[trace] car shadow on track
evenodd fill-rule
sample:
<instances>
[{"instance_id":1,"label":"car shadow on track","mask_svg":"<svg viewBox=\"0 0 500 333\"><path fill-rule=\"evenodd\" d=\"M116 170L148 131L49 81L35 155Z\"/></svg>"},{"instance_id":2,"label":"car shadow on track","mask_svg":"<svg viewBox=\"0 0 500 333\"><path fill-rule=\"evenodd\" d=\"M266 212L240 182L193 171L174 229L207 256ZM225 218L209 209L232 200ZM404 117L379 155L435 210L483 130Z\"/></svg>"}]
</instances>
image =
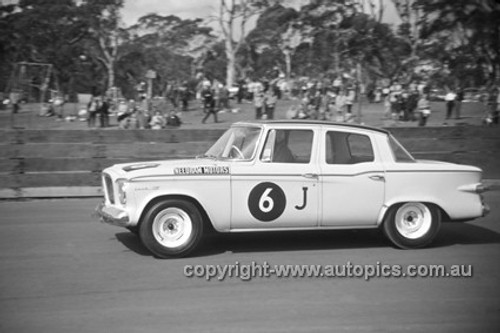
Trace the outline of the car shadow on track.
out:
<instances>
[{"instance_id":1,"label":"car shadow on track","mask_svg":"<svg viewBox=\"0 0 500 333\"><path fill-rule=\"evenodd\" d=\"M476 222L466 223L455 223L452 222L448 223L443 223L440 232L431 247L445 247L459 244L463 245L482 244L495 244L500 243L500 234L492 230L473 224Z\"/></svg>"},{"instance_id":2,"label":"car shadow on track","mask_svg":"<svg viewBox=\"0 0 500 333\"><path fill-rule=\"evenodd\" d=\"M325 250L394 247L379 229L366 229L362 230L300 231L272 232L251 232L247 233L219 234L215 233L207 235L199 248L190 256L197 257L211 256L227 252L239 253L248 252L267 252L290 251ZM444 223L436 240L431 244L431 248L447 247L459 244L466 245L500 243L500 234L486 228L466 223ZM147 256L153 256L142 244L137 236L130 232L122 232L115 235L117 240L130 250L140 255Z\"/></svg>"}]
</instances>

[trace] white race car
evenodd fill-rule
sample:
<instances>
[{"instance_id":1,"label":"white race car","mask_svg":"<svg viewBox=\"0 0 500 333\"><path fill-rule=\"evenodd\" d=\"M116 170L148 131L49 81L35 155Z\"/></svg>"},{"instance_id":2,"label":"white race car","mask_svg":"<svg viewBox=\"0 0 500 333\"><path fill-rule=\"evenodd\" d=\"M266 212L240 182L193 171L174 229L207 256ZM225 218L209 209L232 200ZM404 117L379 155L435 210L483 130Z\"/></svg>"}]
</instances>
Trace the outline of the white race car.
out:
<instances>
[{"instance_id":1,"label":"white race car","mask_svg":"<svg viewBox=\"0 0 500 333\"><path fill-rule=\"evenodd\" d=\"M144 245L157 257L166 258L186 256L196 248L206 230L212 228L219 232L380 228L395 246L407 249L427 246L436 237L442 222L471 220L486 215L489 210L481 195L485 188L481 183L482 171L477 167L440 162L415 160L390 133L384 130L362 126L314 121L271 121L267 122L242 122L233 124L203 156L194 159L158 161L115 165L104 170L102 176L105 199L96 209L102 221L127 228L138 234Z\"/></svg>"}]
</instances>

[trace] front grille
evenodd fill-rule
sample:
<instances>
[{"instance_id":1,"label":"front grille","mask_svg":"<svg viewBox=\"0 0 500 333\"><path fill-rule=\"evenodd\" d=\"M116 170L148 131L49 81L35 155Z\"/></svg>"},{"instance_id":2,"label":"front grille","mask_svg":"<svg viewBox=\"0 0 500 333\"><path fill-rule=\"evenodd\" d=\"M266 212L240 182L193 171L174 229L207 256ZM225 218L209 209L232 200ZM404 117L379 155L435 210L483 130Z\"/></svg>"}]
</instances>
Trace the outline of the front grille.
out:
<instances>
[{"instance_id":1,"label":"front grille","mask_svg":"<svg viewBox=\"0 0 500 333\"><path fill-rule=\"evenodd\" d=\"M115 204L115 200L113 188L113 183L110 175L106 174L103 174L103 182L105 187L105 191L109 200L111 204Z\"/></svg>"}]
</instances>

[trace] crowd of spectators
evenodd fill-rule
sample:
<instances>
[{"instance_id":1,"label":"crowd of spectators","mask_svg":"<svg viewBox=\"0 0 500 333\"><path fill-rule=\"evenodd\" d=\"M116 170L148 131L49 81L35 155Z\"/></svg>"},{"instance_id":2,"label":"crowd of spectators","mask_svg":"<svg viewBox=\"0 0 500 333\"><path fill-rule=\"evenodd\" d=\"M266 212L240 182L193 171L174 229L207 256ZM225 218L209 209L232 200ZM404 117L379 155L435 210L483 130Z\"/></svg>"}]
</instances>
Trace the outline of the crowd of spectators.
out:
<instances>
[{"instance_id":1,"label":"crowd of spectators","mask_svg":"<svg viewBox=\"0 0 500 333\"><path fill-rule=\"evenodd\" d=\"M283 74L279 74L258 79L239 80L234 86L227 86L220 81L202 76L197 78L197 85L176 81L169 81L162 97L150 99L143 92L135 99L113 99L106 95L93 95L84 110L80 110L79 117L88 123L88 128L105 128L110 126L110 113L115 115L120 129L158 129L181 126L182 111L190 110L189 103L194 103L195 108L203 112L202 124L212 117L214 122L218 122L218 113L226 111L239 112L238 108L232 110L230 103L251 103L255 111L254 119L274 119L276 106L283 97L292 102L286 114L288 119L302 119L325 120L340 122L354 122L356 118L354 106L363 95L368 103L383 103L383 112L380 118L397 122L411 122L418 121L419 126L425 126L434 106L430 101L437 97L433 93L439 89L431 89L424 83L418 82L405 85L395 83L391 85L366 87L358 85L354 79L342 77L331 79L321 79L303 78L286 80ZM484 125L495 125L499 123L500 100L499 88L495 86L479 90L475 101L479 102L484 111L483 121ZM465 97L463 88L451 89L447 88L438 97L446 103L446 112L443 120L445 125L450 118L461 119L462 102L471 100ZM64 99L55 95L42 109L41 116L55 116L59 121L64 117ZM14 114L18 109L15 99L5 99L3 104L13 104Z\"/></svg>"}]
</instances>

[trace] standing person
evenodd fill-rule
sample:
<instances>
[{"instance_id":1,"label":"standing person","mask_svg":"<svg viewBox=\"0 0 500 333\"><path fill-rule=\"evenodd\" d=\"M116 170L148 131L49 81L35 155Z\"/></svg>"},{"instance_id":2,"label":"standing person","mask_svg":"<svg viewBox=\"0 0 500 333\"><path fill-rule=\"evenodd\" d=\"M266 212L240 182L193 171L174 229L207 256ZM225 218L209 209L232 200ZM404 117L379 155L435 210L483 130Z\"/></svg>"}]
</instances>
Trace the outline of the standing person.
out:
<instances>
[{"instance_id":1,"label":"standing person","mask_svg":"<svg viewBox=\"0 0 500 333\"><path fill-rule=\"evenodd\" d=\"M347 113L346 118L348 119L352 118L352 109L354 102L355 97L355 93L354 89L350 88L348 91L345 101L345 104L347 108Z\"/></svg>"},{"instance_id":2,"label":"standing person","mask_svg":"<svg viewBox=\"0 0 500 333\"><path fill-rule=\"evenodd\" d=\"M493 121L496 125L497 124L499 123L500 105L500 87L497 87L496 91L497 93L496 105L496 109L494 112Z\"/></svg>"},{"instance_id":3,"label":"standing person","mask_svg":"<svg viewBox=\"0 0 500 333\"><path fill-rule=\"evenodd\" d=\"M418 102L420 98L417 90L412 90L409 95L408 98L407 104L407 108L409 120L414 121L416 120L415 112L417 108Z\"/></svg>"},{"instance_id":4,"label":"standing person","mask_svg":"<svg viewBox=\"0 0 500 333\"><path fill-rule=\"evenodd\" d=\"M57 116L57 120L61 121L62 119L63 121L64 111L64 104L65 102L63 97L61 96L57 96L54 98L53 107L54 105L54 110Z\"/></svg>"},{"instance_id":5,"label":"standing person","mask_svg":"<svg viewBox=\"0 0 500 333\"><path fill-rule=\"evenodd\" d=\"M137 121L139 129L144 129L146 128L146 124L148 120L149 112L149 108L148 102L146 98L146 96L142 95L141 98L140 103L137 109L136 115L137 117Z\"/></svg>"},{"instance_id":6,"label":"standing person","mask_svg":"<svg viewBox=\"0 0 500 333\"><path fill-rule=\"evenodd\" d=\"M278 98L278 97L275 89L269 88L266 94L265 101L265 112L267 116L267 119L274 119L275 104L276 105Z\"/></svg>"},{"instance_id":7,"label":"standing person","mask_svg":"<svg viewBox=\"0 0 500 333\"><path fill-rule=\"evenodd\" d=\"M208 119L210 115L214 115L214 122L216 123L218 122L217 117L217 111L215 107L215 100L214 95L211 89L206 89L202 92L202 96L204 104L204 108L205 116L202 120L202 124L203 123Z\"/></svg>"},{"instance_id":8,"label":"standing person","mask_svg":"<svg viewBox=\"0 0 500 333\"><path fill-rule=\"evenodd\" d=\"M87 107L88 119L87 118L89 128L94 128L97 114L100 107L100 100L98 96L92 96L90 101Z\"/></svg>"},{"instance_id":9,"label":"standing person","mask_svg":"<svg viewBox=\"0 0 500 333\"><path fill-rule=\"evenodd\" d=\"M263 114L263 110L265 99L264 95L261 89L260 89L254 93L254 103L256 114L256 119L261 119Z\"/></svg>"},{"instance_id":10,"label":"standing person","mask_svg":"<svg viewBox=\"0 0 500 333\"><path fill-rule=\"evenodd\" d=\"M229 110L229 91L227 87L225 86L223 86L220 90L220 102L219 108L225 110Z\"/></svg>"},{"instance_id":11,"label":"standing person","mask_svg":"<svg viewBox=\"0 0 500 333\"><path fill-rule=\"evenodd\" d=\"M175 109L177 109L178 105L178 92L179 94L177 83L174 81L170 81L170 82L167 86L166 93L167 97L170 101L174 108Z\"/></svg>"},{"instance_id":12,"label":"standing person","mask_svg":"<svg viewBox=\"0 0 500 333\"><path fill-rule=\"evenodd\" d=\"M391 92L390 96L391 110L392 119L396 122L398 122L400 118L401 105L400 100L400 95L394 92Z\"/></svg>"},{"instance_id":13,"label":"standing person","mask_svg":"<svg viewBox=\"0 0 500 333\"><path fill-rule=\"evenodd\" d=\"M391 104L392 106L391 100L391 96L392 95L388 94L384 96L384 112L383 119L390 119L391 117Z\"/></svg>"},{"instance_id":14,"label":"standing person","mask_svg":"<svg viewBox=\"0 0 500 333\"><path fill-rule=\"evenodd\" d=\"M452 115L454 109L455 103L456 95L451 89L445 96L446 106L447 108L446 119L450 119Z\"/></svg>"},{"instance_id":15,"label":"standing person","mask_svg":"<svg viewBox=\"0 0 500 333\"><path fill-rule=\"evenodd\" d=\"M430 105L426 94L422 94L417 104L417 107L420 114L419 122L419 126L425 126L427 122L428 117L429 117L431 112Z\"/></svg>"},{"instance_id":16,"label":"standing person","mask_svg":"<svg viewBox=\"0 0 500 333\"><path fill-rule=\"evenodd\" d=\"M245 94L244 89L244 81L242 80L241 79L238 83L238 90L236 95L237 99L237 103L240 104L242 103L243 98Z\"/></svg>"},{"instance_id":17,"label":"standing person","mask_svg":"<svg viewBox=\"0 0 500 333\"><path fill-rule=\"evenodd\" d=\"M187 111L188 109L189 100L190 94L189 90L188 83L186 80L179 88L178 92L179 98L182 104L182 111Z\"/></svg>"},{"instance_id":18,"label":"standing person","mask_svg":"<svg viewBox=\"0 0 500 333\"><path fill-rule=\"evenodd\" d=\"M461 110L462 102L464 98L464 90L460 87L456 95L456 104L455 109L456 115L456 119L460 119L461 114Z\"/></svg>"},{"instance_id":19,"label":"standing person","mask_svg":"<svg viewBox=\"0 0 500 333\"><path fill-rule=\"evenodd\" d=\"M344 122L345 119L344 114L344 109L346 102L345 90L340 90L339 91L335 99L336 120L338 122Z\"/></svg>"},{"instance_id":20,"label":"standing person","mask_svg":"<svg viewBox=\"0 0 500 333\"><path fill-rule=\"evenodd\" d=\"M489 92L487 104L488 103L489 114L491 115L492 124L497 125L498 125L499 121L498 101L499 97L498 89L495 87L493 85Z\"/></svg>"},{"instance_id":21,"label":"standing person","mask_svg":"<svg viewBox=\"0 0 500 333\"><path fill-rule=\"evenodd\" d=\"M100 120L100 128L104 128L109 126L109 113L110 103L108 98L103 98L103 100L98 110L98 112Z\"/></svg>"}]
</instances>

